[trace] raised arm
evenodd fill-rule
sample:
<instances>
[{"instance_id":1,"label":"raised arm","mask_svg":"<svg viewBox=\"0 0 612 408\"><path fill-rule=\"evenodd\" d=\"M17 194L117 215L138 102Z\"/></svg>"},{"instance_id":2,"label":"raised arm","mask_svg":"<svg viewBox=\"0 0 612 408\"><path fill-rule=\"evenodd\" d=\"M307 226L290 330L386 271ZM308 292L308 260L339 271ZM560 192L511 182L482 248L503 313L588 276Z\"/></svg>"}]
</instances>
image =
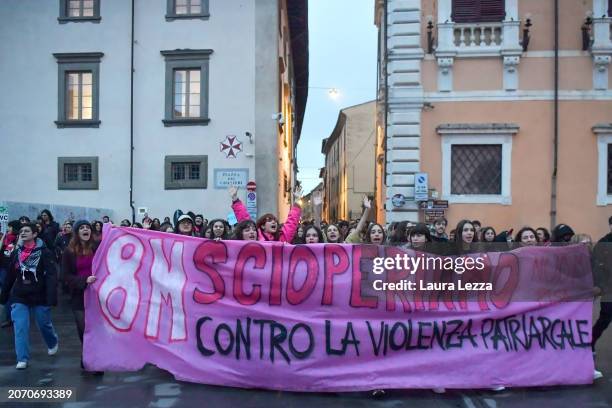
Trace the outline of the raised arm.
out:
<instances>
[{"instance_id":1,"label":"raised arm","mask_svg":"<svg viewBox=\"0 0 612 408\"><path fill-rule=\"evenodd\" d=\"M366 196L364 196L363 201L364 211L362 215L356 228L357 233L361 233L362 232L367 222L371 208L371 200Z\"/></svg>"},{"instance_id":2,"label":"raised arm","mask_svg":"<svg viewBox=\"0 0 612 408\"><path fill-rule=\"evenodd\" d=\"M301 215L301 206L297 203L301 199L302 191L301 187L298 186L294 192L294 203L282 228L281 233L281 241L287 242L291 242L298 228Z\"/></svg>"},{"instance_id":3,"label":"raised arm","mask_svg":"<svg viewBox=\"0 0 612 408\"><path fill-rule=\"evenodd\" d=\"M251 219L249 214L246 208L243 203L239 200L238 195L238 189L234 186L230 186L228 189L228 194L229 192L232 202L232 208L236 217L238 222Z\"/></svg>"}]
</instances>

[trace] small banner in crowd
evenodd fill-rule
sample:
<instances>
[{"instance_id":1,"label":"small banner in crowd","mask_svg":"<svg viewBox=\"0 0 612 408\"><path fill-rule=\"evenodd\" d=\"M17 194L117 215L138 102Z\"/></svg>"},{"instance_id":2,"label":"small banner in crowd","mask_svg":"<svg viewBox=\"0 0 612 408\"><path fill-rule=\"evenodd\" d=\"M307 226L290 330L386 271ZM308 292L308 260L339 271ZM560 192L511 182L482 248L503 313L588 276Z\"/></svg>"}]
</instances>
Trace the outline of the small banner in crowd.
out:
<instances>
[{"instance_id":1,"label":"small banner in crowd","mask_svg":"<svg viewBox=\"0 0 612 408\"><path fill-rule=\"evenodd\" d=\"M592 304L587 294L592 287L588 250L581 245L558 248L523 248L508 252L494 252L458 257L438 257L392 247L330 244L302 245L249 241L214 241L105 224L102 242L94 258L94 273L98 279L86 293L86 326L83 359L88 370L134 371L150 363L168 371L180 380L225 386L300 391L346 391L411 388L484 388L496 386L534 386L591 383L594 366L590 348Z\"/></svg>"}]
</instances>

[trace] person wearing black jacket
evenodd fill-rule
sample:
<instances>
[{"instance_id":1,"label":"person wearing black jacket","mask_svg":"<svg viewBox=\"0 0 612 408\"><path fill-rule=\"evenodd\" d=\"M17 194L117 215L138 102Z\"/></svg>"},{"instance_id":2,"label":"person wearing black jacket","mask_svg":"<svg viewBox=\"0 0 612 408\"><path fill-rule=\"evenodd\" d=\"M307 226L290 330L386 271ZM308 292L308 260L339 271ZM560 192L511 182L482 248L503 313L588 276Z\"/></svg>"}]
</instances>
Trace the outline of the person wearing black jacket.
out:
<instances>
[{"instance_id":1,"label":"person wearing black jacket","mask_svg":"<svg viewBox=\"0 0 612 408\"><path fill-rule=\"evenodd\" d=\"M42 231L39 238L46 244L47 248L54 252L55 248L55 240L60 231L60 227L58 223L54 221L54 219L51 213L48 209L41 210L40 218L42 221Z\"/></svg>"},{"instance_id":2,"label":"person wearing black jacket","mask_svg":"<svg viewBox=\"0 0 612 408\"><path fill-rule=\"evenodd\" d=\"M66 221L63 226L62 231L57 236L55 240L55 252L58 263L61 262L62 257L63 253L67 247L72 237L72 221Z\"/></svg>"},{"instance_id":3,"label":"person wearing black jacket","mask_svg":"<svg viewBox=\"0 0 612 408\"><path fill-rule=\"evenodd\" d=\"M57 305L57 269L53 254L38 237L36 227L32 222L21 226L19 234L20 241L12 254L8 263L7 278L4 283L0 295L0 304L6 304L10 297L11 303L11 316L14 326L15 348L17 359L16 369L26 369L30 358L29 349L29 339L30 311L34 312L35 318L44 340L48 348L48 354L53 355L57 353L58 347L58 337L51 321L50 307Z\"/></svg>"},{"instance_id":4,"label":"person wearing black jacket","mask_svg":"<svg viewBox=\"0 0 612 408\"><path fill-rule=\"evenodd\" d=\"M612 217L609 217L609 223L610 233L601 238L596 245L593 252L594 266L594 272L596 284L601 290L600 315L593 327L592 338L592 346L594 350L597 341L612 321L612 289L611 285L612 279Z\"/></svg>"},{"instance_id":5,"label":"person wearing black jacket","mask_svg":"<svg viewBox=\"0 0 612 408\"><path fill-rule=\"evenodd\" d=\"M91 224L85 220L79 220L74 225L72 238L62 257L62 275L69 287L72 295L71 304L79 337L82 344L85 327L84 294L88 286L96 281L96 277L93 274L92 268L94 255L98 242L93 239L92 228ZM82 360L81 361L81 367L84 368Z\"/></svg>"}]
</instances>

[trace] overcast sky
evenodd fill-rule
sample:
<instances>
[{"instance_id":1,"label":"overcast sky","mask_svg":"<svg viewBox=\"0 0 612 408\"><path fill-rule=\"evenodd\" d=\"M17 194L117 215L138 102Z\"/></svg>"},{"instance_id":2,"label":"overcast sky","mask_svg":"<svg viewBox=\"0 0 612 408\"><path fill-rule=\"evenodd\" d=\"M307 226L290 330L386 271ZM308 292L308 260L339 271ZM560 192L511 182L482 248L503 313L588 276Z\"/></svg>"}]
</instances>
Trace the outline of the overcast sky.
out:
<instances>
[{"instance_id":1,"label":"overcast sky","mask_svg":"<svg viewBox=\"0 0 612 408\"><path fill-rule=\"evenodd\" d=\"M339 109L376 99L377 45L377 29L374 23L374 0L309 0L309 86L310 86L304 123L297 149L297 160L299 168L298 178L301 182L306 195L321 181L318 177L320 168L324 166L324 157L321 153L321 141L330 135L336 123ZM337 88L340 94L335 100L329 97L328 88Z\"/></svg>"}]
</instances>

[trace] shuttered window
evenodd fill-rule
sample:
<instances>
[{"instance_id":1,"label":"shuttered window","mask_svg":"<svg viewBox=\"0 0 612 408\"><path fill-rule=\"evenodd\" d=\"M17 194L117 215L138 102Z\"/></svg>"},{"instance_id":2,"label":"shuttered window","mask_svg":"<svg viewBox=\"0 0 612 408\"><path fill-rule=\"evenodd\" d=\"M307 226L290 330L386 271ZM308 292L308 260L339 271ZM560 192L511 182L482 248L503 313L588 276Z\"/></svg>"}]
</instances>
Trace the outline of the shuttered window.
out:
<instances>
[{"instance_id":1,"label":"shuttered window","mask_svg":"<svg viewBox=\"0 0 612 408\"><path fill-rule=\"evenodd\" d=\"M505 16L505 0L453 0L452 5L452 20L457 23L491 22L500 22L504 20Z\"/></svg>"}]
</instances>

